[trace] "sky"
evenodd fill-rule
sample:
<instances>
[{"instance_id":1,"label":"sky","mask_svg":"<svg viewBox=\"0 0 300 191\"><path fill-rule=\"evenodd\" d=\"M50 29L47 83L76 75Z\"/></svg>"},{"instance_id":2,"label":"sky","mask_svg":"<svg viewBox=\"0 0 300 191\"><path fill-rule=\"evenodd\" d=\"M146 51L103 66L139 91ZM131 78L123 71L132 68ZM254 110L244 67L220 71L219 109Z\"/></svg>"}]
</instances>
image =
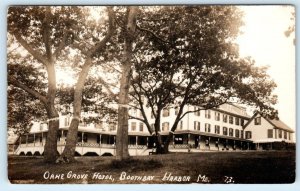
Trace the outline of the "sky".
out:
<instances>
[{"instance_id":1,"label":"sky","mask_svg":"<svg viewBox=\"0 0 300 191\"><path fill-rule=\"evenodd\" d=\"M290 127L295 130L296 126L296 97L295 86L296 79L295 75L296 71L295 66L295 47L293 43L294 36L286 37L283 33L295 22L290 19L295 8L291 6L282 6L278 5L270 6L264 6L243 6L239 7L244 11L244 26L240 29L244 32L237 39L240 49L240 56L250 56L254 59L257 66L269 66L268 73L278 86L274 91L274 94L278 95L278 103L274 106L279 112L279 118Z\"/></svg>"}]
</instances>

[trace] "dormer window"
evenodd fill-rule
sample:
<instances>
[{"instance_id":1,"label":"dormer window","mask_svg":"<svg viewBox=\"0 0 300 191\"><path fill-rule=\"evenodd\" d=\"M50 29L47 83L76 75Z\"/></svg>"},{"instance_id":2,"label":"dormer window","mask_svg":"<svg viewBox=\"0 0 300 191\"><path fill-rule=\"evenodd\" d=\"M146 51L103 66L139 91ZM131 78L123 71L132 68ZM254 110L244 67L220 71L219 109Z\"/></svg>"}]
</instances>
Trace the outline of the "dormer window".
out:
<instances>
[{"instance_id":1,"label":"dormer window","mask_svg":"<svg viewBox=\"0 0 300 191\"><path fill-rule=\"evenodd\" d=\"M254 124L257 125L261 125L261 117L256 117L254 120Z\"/></svg>"},{"instance_id":2,"label":"dormer window","mask_svg":"<svg viewBox=\"0 0 300 191\"><path fill-rule=\"evenodd\" d=\"M168 117L169 115L169 109L168 108L164 108L163 111L163 117Z\"/></svg>"}]
</instances>

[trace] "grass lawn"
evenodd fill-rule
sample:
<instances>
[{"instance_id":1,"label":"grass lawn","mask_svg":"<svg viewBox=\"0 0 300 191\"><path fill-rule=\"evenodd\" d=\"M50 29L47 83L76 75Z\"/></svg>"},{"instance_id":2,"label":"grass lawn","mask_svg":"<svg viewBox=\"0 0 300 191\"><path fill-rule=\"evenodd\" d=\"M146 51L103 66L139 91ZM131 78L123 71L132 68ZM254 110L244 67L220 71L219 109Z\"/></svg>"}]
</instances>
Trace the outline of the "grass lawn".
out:
<instances>
[{"instance_id":1,"label":"grass lawn","mask_svg":"<svg viewBox=\"0 0 300 191\"><path fill-rule=\"evenodd\" d=\"M70 183L108 184L131 183L135 184L146 183L166 184L183 183L291 183L295 181L295 151L248 151L244 152L213 152L191 153L175 153L164 155L137 156L123 162L115 161L113 157L78 157L76 163L68 164L44 164L41 157L30 157L12 156L8 157L8 178L13 183L53 184Z\"/></svg>"}]
</instances>

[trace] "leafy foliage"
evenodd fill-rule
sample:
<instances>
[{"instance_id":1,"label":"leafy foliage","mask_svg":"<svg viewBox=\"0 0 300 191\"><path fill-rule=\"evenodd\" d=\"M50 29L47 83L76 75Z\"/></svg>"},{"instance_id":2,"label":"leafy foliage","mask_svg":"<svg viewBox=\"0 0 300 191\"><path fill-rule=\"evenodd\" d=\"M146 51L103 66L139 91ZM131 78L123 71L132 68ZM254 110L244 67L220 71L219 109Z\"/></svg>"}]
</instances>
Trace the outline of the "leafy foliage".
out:
<instances>
[{"instance_id":1,"label":"leafy foliage","mask_svg":"<svg viewBox=\"0 0 300 191\"><path fill-rule=\"evenodd\" d=\"M276 103L276 96L272 96L272 90L277 86L266 73L266 67L259 68L254 65L254 61L250 58L240 58L237 44L232 43L239 33L239 28L242 24L242 14L236 7L230 6L178 6L176 7L162 7L153 12L144 11L138 21L140 32L137 38L135 68L133 75L132 86L132 98L139 106L139 110L145 110L145 105L151 108L151 111L155 117L155 129L151 129L146 115L140 120L145 122L151 133L160 131L160 116L163 108L172 107L179 107L179 112L172 126L171 131L175 130L179 121L188 113L193 111L183 112L183 107L188 104L197 106L201 109L208 109L217 107L222 104L232 102L237 102L255 106L260 111L272 117L278 113L270 106ZM147 101L142 101L143 96Z\"/></svg>"}]
</instances>

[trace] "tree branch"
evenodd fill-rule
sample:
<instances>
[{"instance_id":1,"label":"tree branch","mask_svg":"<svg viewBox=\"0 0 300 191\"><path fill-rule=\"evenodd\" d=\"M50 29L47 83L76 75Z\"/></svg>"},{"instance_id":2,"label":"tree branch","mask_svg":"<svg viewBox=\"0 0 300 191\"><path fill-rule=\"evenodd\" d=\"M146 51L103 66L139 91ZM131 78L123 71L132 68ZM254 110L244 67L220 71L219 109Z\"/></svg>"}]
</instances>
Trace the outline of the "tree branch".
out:
<instances>
[{"instance_id":1,"label":"tree branch","mask_svg":"<svg viewBox=\"0 0 300 191\"><path fill-rule=\"evenodd\" d=\"M93 56L96 52L102 49L106 46L106 44L110 39L114 32L115 27L114 20L115 17L114 12L112 8L113 7L109 7L107 8L108 12L109 20L109 24L107 34L103 39L92 48L90 50L88 53L89 56Z\"/></svg>"},{"instance_id":2,"label":"tree branch","mask_svg":"<svg viewBox=\"0 0 300 191\"><path fill-rule=\"evenodd\" d=\"M13 85L14 86L22 89L33 96L41 101L42 103L47 104L47 100L45 96L42 95L38 92L30 88L24 84L20 82L15 78L11 76L9 76L8 79L8 83Z\"/></svg>"},{"instance_id":3,"label":"tree branch","mask_svg":"<svg viewBox=\"0 0 300 191\"><path fill-rule=\"evenodd\" d=\"M129 119L135 119L141 121L145 123L145 121L143 119L129 115Z\"/></svg>"},{"instance_id":4,"label":"tree branch","mask_svg":"<svg viewBox=\"0 0 300 191\"><path fill-rule=\"evenodd\" d=\"M51 11L50 6L47 6L46 9L45 17L44 17L42 25L42 31L43 31L42 33L43 41L45 45L46 53L48 61L52 60L51 41L50 43L50 32L49 21L51 18Z\"/></svg>"},{"instance_id":5,"label":"tree branch","mask_svg":"<svg viewBox=\"0 0 300 191\"><path fill-rule=\"evenodd\" d=\"M156 34L152 31L148 29L140 27L141 26L136 25L137 29L141 30L139 31L144 31L151 34L152 36L163 42L169 44L167 43L171 43L168 41L163 39Z\"/></svg>"},{"instance_id":6,"label":"tree branch","mask_svg":"<svg viewBox=\"0 0 300 191\"><path fill-rule=\"evenodd\" d=\"M63 37L57 48L53 54L53 58L56 59L64 48L66 47L66 44L67 38L69 34L73 34L73 31L69 30L65 30L64 33Z\"/></svg>"},{"instance_id":7,"label":"tree branch","mask_svg":"<svg viewBox=\"0 0 300 191\"><path fill-rule=\"evenodd\" d=\"M113 86L109 84L105 81L105 80L100 77L98 77L98 81L106 88L109 94L110 95L114 97L118 95L114 93L113 93L110 88L109 86Z\"/></svg>"},{"instance_id":8,"label":"tree branch","mask_svg":"<svg viewBox=\"0 0 300 191\"><path fill-rule=\"evenodd\" d=\"M37 51L36 51L32 48L30 44L29 44L24 40L20 34L16 33L13 34L18 42L30 53L33 57L44 65L47 65L48 61Z\"/></svg>"}]
</instances>

